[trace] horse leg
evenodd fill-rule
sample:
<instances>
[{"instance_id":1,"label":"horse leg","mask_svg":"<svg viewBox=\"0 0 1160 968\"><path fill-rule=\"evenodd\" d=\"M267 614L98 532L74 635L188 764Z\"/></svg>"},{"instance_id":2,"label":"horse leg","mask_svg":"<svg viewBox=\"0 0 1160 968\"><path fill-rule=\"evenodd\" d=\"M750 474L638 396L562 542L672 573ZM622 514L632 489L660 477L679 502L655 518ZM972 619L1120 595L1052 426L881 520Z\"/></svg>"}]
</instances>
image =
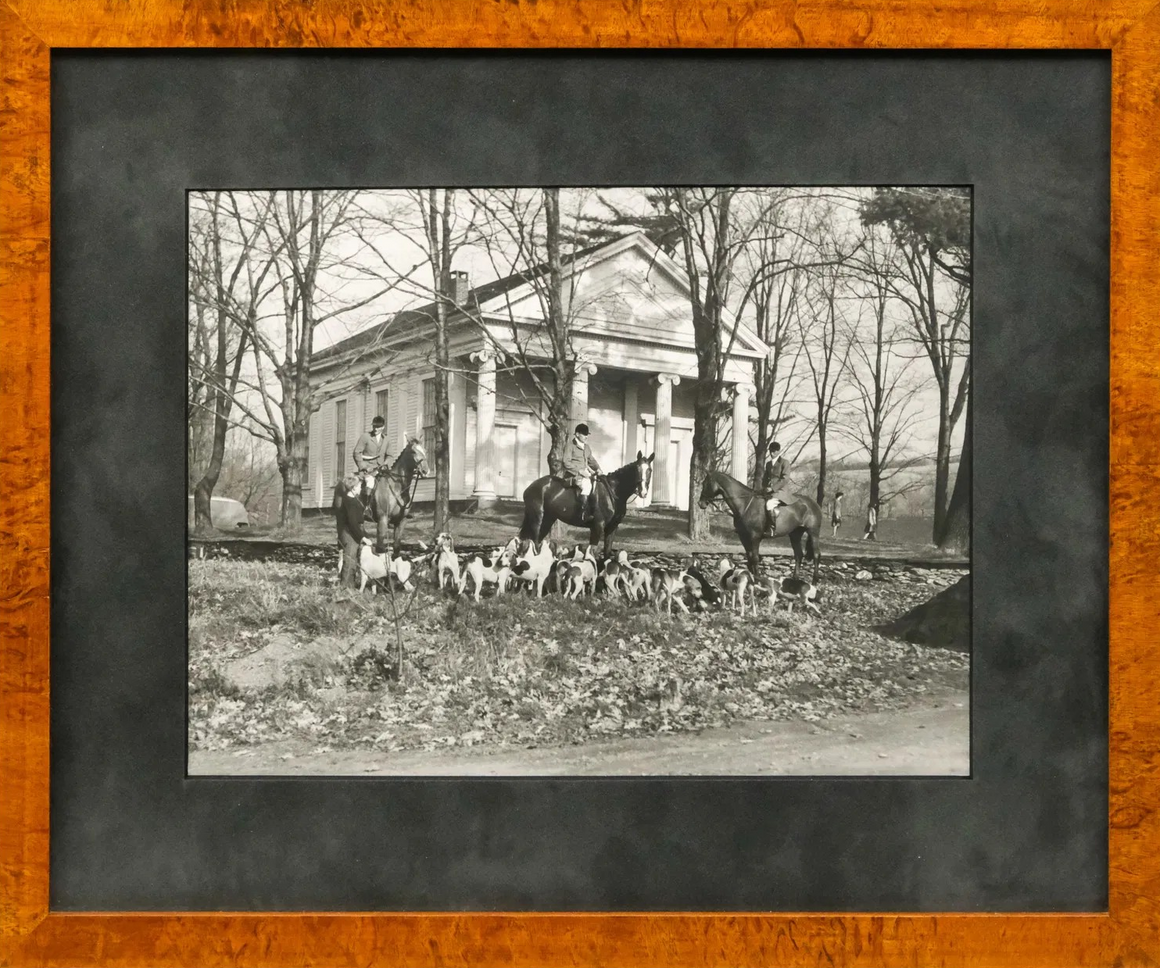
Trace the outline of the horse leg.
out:
<instances>
[{"instance_id":1,"label":"horse leg","mask_svg":"<svg viewBox=\"0 0 1160 968\"><path fill-rule=\"evenodd\" d=\"M390 525L386 516L376 519L376 530L375 553L382 554L388 550L388 532Z\"/></svg>"},{"instance_id":2,"label":"horse leg","mask_svg":"<svg viewBox=\"0 0 1160 968\"><path fill-rule=\"evenodd\" d=\"M547 538L554 524L556 519L545 510L540 519L538 529L535 540L541 543Z\"/></svg>"},{"instance_id":3,"label":"horse leg","mask_svg":"<svg viewBox=\"0 0 1160 968\"><path fill-rule=\"evenodd\" d=\"M603 523L598 518L594 518L593 522L590 528L590 547L595 548L603 542L603 556L606 560L609 555L609 547L611 539L610 535L606 536Z\"/></svg>"},{"instance_id":4,"label":"horse leg","mask_svg":"<svg viewBox=\"0 0 1160 968\"><path fill-rule=\"evenodd\" d=\"M798 577L800 564L803 557L802 542L803 529L797 529L789 534L791 544L793 548L795 565L794 563L793 577Z\"/></svg>"},{"instance_id":5,"label":"horse leg","mask_svg":"<svg viewBox=\"0 0 1160 968\"><path fill-rule=\"evenodd\" d=\"M520 538L539 541L541 538L542 523L544 514L543 507L538 513L534 507L526 507L525 514L519 533Z\"/></svg>"},{"instance_id":6,"label":"horse leg","mask_svg":"<svg viewBox=\"0 0 1160 968\"><path fill-rule=\"evenodd\" d=\"M761 539L747 539L739 534L742 539L742 543L746 553L747 566L756 579L760 577L760 551Z\"/></svg>"}]
</instances>

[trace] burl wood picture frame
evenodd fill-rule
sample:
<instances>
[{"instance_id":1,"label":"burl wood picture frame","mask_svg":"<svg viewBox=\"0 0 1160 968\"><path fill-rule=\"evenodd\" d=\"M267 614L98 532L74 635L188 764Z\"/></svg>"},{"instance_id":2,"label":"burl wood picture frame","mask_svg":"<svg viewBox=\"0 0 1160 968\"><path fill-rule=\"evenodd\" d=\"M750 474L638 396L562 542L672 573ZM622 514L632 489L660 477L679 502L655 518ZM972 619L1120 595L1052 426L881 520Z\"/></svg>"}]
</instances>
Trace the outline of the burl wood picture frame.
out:
<instances>
[{"instance_id":1,"label":"burl wood picture frame","mask_svg":"<svg viewBox=\"0 0 1160 968\"><path fill-rule=\"evenodd\" d=\"M317 0L307 3L244 0L6 0L0 7L0 273L0 415L4 445L0 463L3 647L0 686L0 963L7 965L455 965L976 965L981 966L1148 965L1160 960L1160 709L1155 690L1160 674L1160 383L1158 254L1160 246L1160 6L1156 0L819 0L757 4L723 0L649 0L620 4L589 0L457 4L440 0ZM1112 52L1112 119L1110 685L1109 911L1089 914L876 914L794 913L438 914L54 913L49 910L50 498L50 60L54 48L533 47L537 48L1098 49Z\"/></svg>"}]
</instances>

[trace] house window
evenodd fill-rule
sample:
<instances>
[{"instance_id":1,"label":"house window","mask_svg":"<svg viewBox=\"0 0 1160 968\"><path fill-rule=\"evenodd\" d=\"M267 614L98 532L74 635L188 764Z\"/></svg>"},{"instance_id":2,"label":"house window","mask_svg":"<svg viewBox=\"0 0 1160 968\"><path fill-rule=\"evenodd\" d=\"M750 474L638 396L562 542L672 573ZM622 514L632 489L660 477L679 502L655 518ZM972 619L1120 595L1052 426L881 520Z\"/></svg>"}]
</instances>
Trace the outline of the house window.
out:
<instances>
[{"instance_id":1,"label":"house window","mask_svg":"<svg viewBox=\"0 0 1160 968\"><path fill-rule=\"evenodd\" d=\"M430 453L434 453L435 441L436 411L436 380L432 378L423 381L422 386L422 442L425 449Z\"/></svg>"},{"instance_id":2,"label":"house window","mask_svg":"<svg viewBox=\"0 0 1160 968\"><path fill-rule=\"evenodd\" d=\"M335 410L335 419L336 423L335 434L335 458L336 476L340 478L345 476L347 464L346 453L347 421L347 400L336 401Z\"/></svg>"},{"instance_id":3,"label":"house window","mask_svg":"<svg viewBox=\"0 0 1160 968\"><path fill-rule=\"evenodd\" d=\"M388 419L388 390L384 389L376 392L375 399L375 415L383 417L384 421Z\"/></svg>"}]
</instances>

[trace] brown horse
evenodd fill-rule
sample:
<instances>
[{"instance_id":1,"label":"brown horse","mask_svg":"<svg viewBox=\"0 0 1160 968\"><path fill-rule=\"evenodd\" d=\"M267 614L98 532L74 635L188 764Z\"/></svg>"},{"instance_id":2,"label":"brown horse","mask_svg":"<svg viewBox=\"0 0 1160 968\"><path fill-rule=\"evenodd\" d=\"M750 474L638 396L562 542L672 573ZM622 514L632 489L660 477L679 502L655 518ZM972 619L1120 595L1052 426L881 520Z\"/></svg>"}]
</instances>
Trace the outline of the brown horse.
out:
<instances>
[{"instance_id":1,"label":"brown horse","mask_svg":"<svg viewBox=\"0 0 1160 968\"><path fill-rule=\"evenodd\" d=\"M755 576L760 575L760 544L767 535L765 529L766 517L765 496L720 471L708 471L699 498L700 507L705 508L718 496L724 499L733 515L735 529L746 552L749 568ZM778 508L776 530L770 537L788 537L793 548L795 564L793 574L797 577L803 556L803 536L806 540L806 551L814 563L813 580L816 585L820 558L819 534L822 522L822 511L817 502L805 495L795 494L793 503Z\"/></svg>"},{"instance_id":2,"label":"brown horse","mask_svg":"<svg viewBox=\"0 0 1160 968\"><path fill-rule=\"evenodd\" d=\"M539 542L545 539L557 519L575 527L589 527L590 545L594 547L603 542L603 557L609 556L613 533L623 518L630 498L634 495L642 499L647 495L651 480L654 455L645 456L639 450L636 459L596 481L593 517L589 522L582 521L579 491L571 484L551 475L536 480L524 490L525 514L519 537Z\"/></svg>"},{"instance_id":3,"label":"brown horse","mask_svg":"<svg viewBox=\"0 0 1160 968\"><path fill-rule=\"evenodd\" d=\"M418 438L412 437L388 470L379 469L370 501L370 510L376 525L376 552L380 554L387 549L387 530L392 529L391 552L398 555L403 524L409 513L418 481L429 474L426 452ZM334 505L337 515L349 514L343 501L345 486L341 481L334 491ZM348 523L348 531L361 534L361 519L356 527ZM343 531L343 522L339 520L340 545Z\"/></svg>"}]
</instances>

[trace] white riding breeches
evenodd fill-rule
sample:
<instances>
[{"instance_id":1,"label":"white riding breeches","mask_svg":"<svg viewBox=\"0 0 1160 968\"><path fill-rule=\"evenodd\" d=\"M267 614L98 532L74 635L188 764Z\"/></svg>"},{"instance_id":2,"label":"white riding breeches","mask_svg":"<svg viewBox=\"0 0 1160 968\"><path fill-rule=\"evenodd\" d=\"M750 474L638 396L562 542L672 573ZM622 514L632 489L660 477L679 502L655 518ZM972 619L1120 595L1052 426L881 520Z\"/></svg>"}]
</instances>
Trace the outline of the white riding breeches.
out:
<instances>
[{"instance_id":1,"label":"white riding breeches","mask_svg":"<svg viewBox=\"0 0 1160 968\"><path fill-rule=\"evenodd\" d=\"M578 477L577 482L581 496L586 499L592 491L593 482L591 477Z\"/></svg>"}]
</instances>

